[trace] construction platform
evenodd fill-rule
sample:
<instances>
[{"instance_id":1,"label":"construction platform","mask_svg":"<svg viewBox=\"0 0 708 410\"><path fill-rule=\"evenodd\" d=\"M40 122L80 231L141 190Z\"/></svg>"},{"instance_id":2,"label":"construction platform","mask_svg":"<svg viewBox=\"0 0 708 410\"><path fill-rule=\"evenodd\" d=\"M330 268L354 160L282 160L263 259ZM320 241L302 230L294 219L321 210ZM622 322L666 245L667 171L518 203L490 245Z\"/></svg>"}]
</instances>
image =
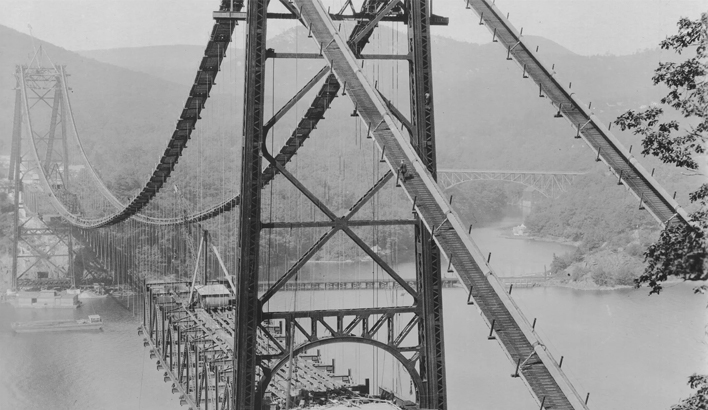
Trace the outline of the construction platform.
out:
<instances>
[{"instance_id":1,"label":"construction platform","mask_svg":"<svg viewBox=\"0 0 708 410\"><path fill-rule=\"evenodd\" d=\"M180 395L181 404L196 408L229 409L233 371L233 354L235 321L234 294L227 280L192 287L190 282L150 282L145 284L143 322L138 332L145 335L144 345L150 348L151 358L157 359L157 369L164 372L164 381L172 383L172 392ZM311 396L359 392L368 393L367 386L352 386L351 374L336 375L334 363L324 363L318 350L317 354L304 354L294 357L292 375L287 364L274 375L264 394L264 404L283 405L290 390L292 396L296 396L296 392L306 392ZM288 331L280 324L264 322L258 333L258 354L267 358L269 354L276 355L285 344ZM289 390L288 383L289 378L292 382Z\"/></svg>"}]
</instances>

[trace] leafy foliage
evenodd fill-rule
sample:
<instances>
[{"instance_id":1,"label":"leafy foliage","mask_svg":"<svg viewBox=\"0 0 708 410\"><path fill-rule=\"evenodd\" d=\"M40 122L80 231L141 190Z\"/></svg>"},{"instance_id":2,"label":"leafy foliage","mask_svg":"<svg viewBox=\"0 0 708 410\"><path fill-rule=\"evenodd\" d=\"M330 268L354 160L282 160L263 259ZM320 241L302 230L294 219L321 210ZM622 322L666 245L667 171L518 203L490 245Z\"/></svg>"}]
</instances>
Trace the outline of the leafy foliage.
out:
<instances>
[{"instance_id":1,"label":"leafy foliage","mask_svg":"<svg viewBox=\"0 0 708 410\"><path fill-rule=\"evenodd\" d=\"M669 88L669 94L662 98L661 104L670 107L683 117L682 125L675 119L662 122L663 108L653 106L641 112L627 111L614 122L624 129L632 129L635 135L642 136L643 154L651 154L666 163L696 171L699 167L696 157L704 154L708 132L708 69L706 52L708 47L708 13L703 13L700 19L695 22L683 17L678 23L678 34L669 37L660 43L662 49L672 49L680 55L686 49L695 47L695 55L682 63L660 63L653 78L654 85L663 84ZM657 242L649 246L644 255L647 265L643 274L634 281L636 285L648 284L651 289L650 294L661 292L661 283L671 276L678 276L688 280L708 280L707 258L708 208L708 184L704 183L689 195L690 202L699 204L699 209L690 215L690 225L673 224L668 221ZM695 374L689 377L689 386L698 391L678 404L673 406L671 410L689 410L708 409L708 376ZM706 290L705 285L697 288L696 293Z\"/></svg>"},{"instance_id":2,"label":"leafy foliage","mask_svg":"<svg viewBox=\"0 0 708 410\"><path fill-rule=\"evenodd\" d=\"M551 274L557 274L563 271L575 262L582 260L582 252L578 249L573 252L569 252L559 256L554 253L550 268ZM577 274L581 276L583 275Z\"/></svg>"},{"instance_id":3,"label":"leafy foliage","mask_svg":"<svg viewBox=\"0 0 708 410\"><path fill-rule=\"evenodd\" d=\"M695 226L677 225L670 225L663 230L659 239L656 243L650 245L645 253L647 264L645 271L636 281L636 285L648 284L651 289L650 293L659 293L662 289L660 282L666 281L671 276L678 276L688 280L704 280L708 278L708 274L706 270L706 232L708 228L706 221L707 214L705 210L693 214L691 219Z\"/></svg>"},{"instance_id":4,"label":"leafy foliage","mask_svg":"<svg viewBox=\"0 0 708 410\"><path fill-rule=\"evenodd\" d=\"M695 48L695 54L681 63L668 62L660 63L653 77L654 85L662 84L669 88L669 93L661 99L661 105L673 109L671 114L665 113L664 108L654 105L641 111L628 110L614 121L623 130L629 129L636 135L642 136L643 154L656 156L665 163L692 170L700 169L696 157L705 154L708 140L708 63L708 13L703 13L700 19L694 21L687 18L681 18L678 23L678 34L669 37L660 43L661 49L672 50L679 54ZM647 265L644 273L636 281L636 285L648 284L651 289L650 293L658 293L662 290L661 283L671 276L678 276L688 280L708 280L707 261L708 203L708 184L703 183L699 189L690 194L689 199L700 207L690 216L691 226L673 224L669 220L658 241L650 246L644 254Z\"/></svg>"},{"instance_id":5,"label":"leafy foliage","mask_svg":"<svg viewBox=\"0 0 708 410\"><path fill-rule=\"evenodd\" d=\"M611 276L608 272L601 267L596 267L598 268L593 269L591 275L593 282L600 286L611 286L613 283Z\"/></svg>"},{"instance_id":6,"label":"leafy foliage","mask_svg":"<svg viewBox=\"0 0 708 410\"><path fill-rule=\"evenodd\" d=\"M556 199L547 199L537 202L525 223L533 235L560 237L582 242L581 246L583 253L598 248L605 242L616 241L618 247L624 246L632 240L626 235L639 227L651 227L653 222L646 212L639 211L636 200L623 189L608 189L606 176L599 173L591 173L578 178L565 194Z\"/></svg>"},{"instance_id":7,"label":"leafy foliage","mask_svg":"<svg viewBox=\"0 0 708 410\"><path fill-rule=\"evenodd\" d=\"M670 410L695 410L708 409L708 376L695 374L689 377L688 385L693 389L697 390L693 395L685 399L679 404L672 406Z\"/></svg>"}]
</instances>

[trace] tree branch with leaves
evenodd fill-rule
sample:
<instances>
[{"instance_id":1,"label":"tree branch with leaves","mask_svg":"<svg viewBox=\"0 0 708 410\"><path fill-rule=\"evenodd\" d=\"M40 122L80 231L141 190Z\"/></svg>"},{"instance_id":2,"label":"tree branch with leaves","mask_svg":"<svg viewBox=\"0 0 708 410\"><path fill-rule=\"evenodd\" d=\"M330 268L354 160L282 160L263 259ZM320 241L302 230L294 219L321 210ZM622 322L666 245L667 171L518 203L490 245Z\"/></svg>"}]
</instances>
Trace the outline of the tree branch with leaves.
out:
<instances>
[{"instance_id":1,"label":"tree branch with leaves","mask_svg":"<svg viewBox=\"0 0 708 410\"><path fill-rule=\"evenodd\" d=\"M680 63L662 62L654 72L653 81L654 85L664 84L670 91L660 102L640 111L628 110L614 121L623 130L631 130L634 134L642 137L642 154L655 156L665 163L689 170L705 179L697 190L689 194L690 201L698 206L689 216L689 224L667 222L656 243L649 246L644 255L647 265L644 272L635 282L637 287L646 284L651 288L650 293L660 293L663 283L672 276L694 281L708 280L708 185L700 168L699 159L706 154L708 133L708 12L696 20L681 18L678 23L678 34L670 36L659 44L662 49L691 55L688 59Z\"/></svg>"}]
</instances>

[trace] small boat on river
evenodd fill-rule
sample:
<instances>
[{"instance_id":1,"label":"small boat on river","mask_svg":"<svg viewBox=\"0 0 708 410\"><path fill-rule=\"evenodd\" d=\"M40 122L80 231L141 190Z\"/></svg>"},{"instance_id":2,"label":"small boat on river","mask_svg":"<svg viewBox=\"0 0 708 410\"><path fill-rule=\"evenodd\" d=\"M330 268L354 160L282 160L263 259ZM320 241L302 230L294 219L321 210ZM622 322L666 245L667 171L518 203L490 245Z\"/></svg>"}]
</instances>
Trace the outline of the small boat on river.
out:
<instances>
[{"instance_id":1,"label":"small boat on river","mask_svg":"<svg viewBox=\"0 0 708 410\"><path fill-rule=\"evenodd\" d=\"M19 322L12 323L12 329L17 333L59 332L62 331L74 331L101 330L103 323L101 317L98 315L89 315L88 319L70 320L58 320Z\"/></svg>"}]
</instances>

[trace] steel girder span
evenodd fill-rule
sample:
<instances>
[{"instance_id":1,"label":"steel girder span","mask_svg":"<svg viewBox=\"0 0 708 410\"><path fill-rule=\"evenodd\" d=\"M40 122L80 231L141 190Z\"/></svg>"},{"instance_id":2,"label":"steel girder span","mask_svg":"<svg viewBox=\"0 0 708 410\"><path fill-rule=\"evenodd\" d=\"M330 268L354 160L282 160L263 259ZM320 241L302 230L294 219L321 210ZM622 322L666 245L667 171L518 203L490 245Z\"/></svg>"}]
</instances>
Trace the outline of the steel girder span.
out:
<instances>
[{"instance_id":1,"label":"steel girder span","mask_svg":"<svg viewBox=\"0 0 708 410\"><path fill-rule=\"evenodd\" d=\"M577 176L583 175L582 173L562 172L507 171L458 170L452 169L440 169L438 172L438 184L444 189L449 189L463 183L475 181L506 181L521 184L532 188L548 198L556 198L566 191L573 182Z\"/></svg>"}]
</instances>

